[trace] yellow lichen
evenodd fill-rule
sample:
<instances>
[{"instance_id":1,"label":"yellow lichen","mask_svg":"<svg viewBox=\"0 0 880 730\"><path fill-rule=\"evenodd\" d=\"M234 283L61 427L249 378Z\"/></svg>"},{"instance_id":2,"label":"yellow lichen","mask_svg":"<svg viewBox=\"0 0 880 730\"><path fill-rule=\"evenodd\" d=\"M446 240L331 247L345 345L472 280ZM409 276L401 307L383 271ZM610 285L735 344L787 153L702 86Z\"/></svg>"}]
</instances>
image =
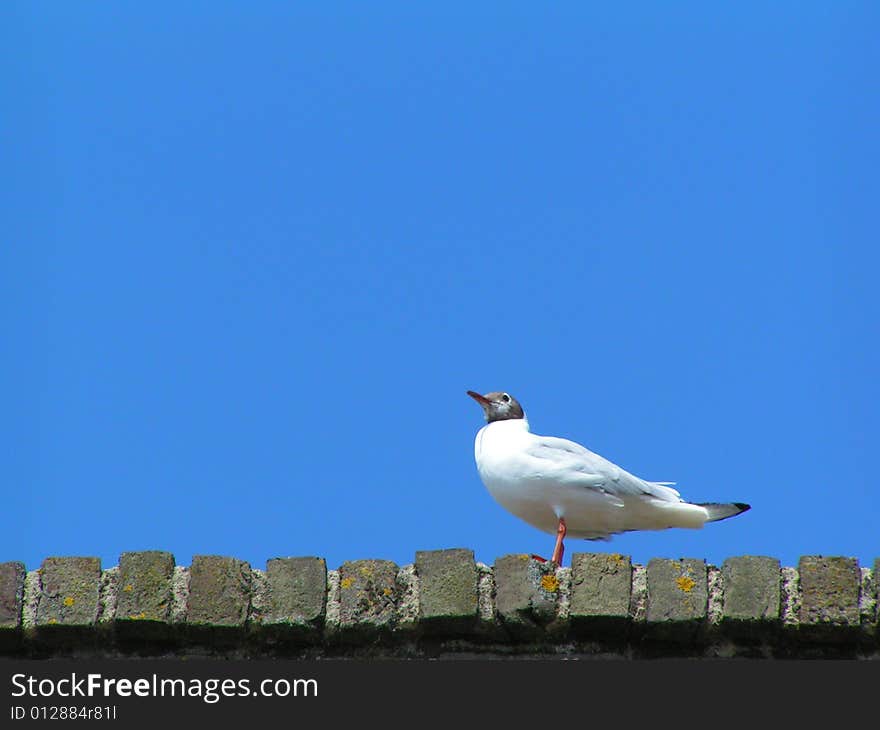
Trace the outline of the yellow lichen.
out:
<instances>
[{"instance_id":1,"label":"yellow lichen","mask_svg":"<svg viewBox=\"0 0 880 730\"><path fill-rule=\"evenodd\" d=\"M689 576L683 575L676 579L676 584L680 590L686 593L690 593L697 583Z\"/></svg>"},{"instance_id":2,"label":"yellow lichen","mask_svg":"<svg viewBox=\"0 0 880 730\"><path fill-rule=\"evenodd\" d=\"M133 614L129 616L130 619L135 620L142 620L146 618L146 616L145 612L141 612L140 614Z\"/></svg>"},{"instance_id":3,"label":"yellow lichen","mask_svg":"<svg viewBox=\"0 0 880 730\"><path fill-rule=\"evenodd\" d=\"M123 589L124 592L129 592L133 591L133 585L131 584L127 584Z\"/></svg>"},{"instance_id":4,"label":"yellow lichen","mask_svg":"<svg viewBox=\"0 0 880 730\"><path fill-rule=\"evenodd\" d=\"M559 582L555 575L548 574L541 577L541 586L545 591L550 592L556 592L559 587Z\"/></svg>"},{"instance_id":5,"label":"yellow lichen","mask_svg":"<svg viewBox=\"0 0 880 730\"><path fill-rule=\"evenodd\" d=\"M346 577L340 581L340 585L342 589L348 589L353 585L354 581L351 577Z\"/></svg>"},{"instance_id":6,"label":"yellow lichen","mask_svg":"<svg viewBox=\"0 0 880 730\"><path fill-rule=\"evenodd\" d=\"M382 592L384 596L390 596L392 593L392 589L385 587Z\"/></svg>"},{"instance_id":7,"label":"yellow lichen","mask_svg":"<svg viewBox=\"0 0 880 730\"><path fill-rule=\"evenodd\" d=\"M49 624L56 624L58 623L57 619L53 618L49 618L47 622Z\"/></svg>"},{"instance_id":8,"label":"yellow lichen","mask_svg":"<svg viewBox=\"0 0 880 730\"><path fill-rule=\"evenodd\" d=\"M361 574L365 577L369 578L373 576L373 571L371 567L366 566L362 566L359 570Z\"/></svg>"},{"instance_id":9,"label":"yellow lichen","mask_svg":"<svg viewBox=\"0 0 880 730\"><path fill-rule=\"evenodd\" d=\"M73 606L75 602L74 598L70 596L66 597L65 597L63 601L63 605L67 607Z\"/></svg>"}]
</instances>

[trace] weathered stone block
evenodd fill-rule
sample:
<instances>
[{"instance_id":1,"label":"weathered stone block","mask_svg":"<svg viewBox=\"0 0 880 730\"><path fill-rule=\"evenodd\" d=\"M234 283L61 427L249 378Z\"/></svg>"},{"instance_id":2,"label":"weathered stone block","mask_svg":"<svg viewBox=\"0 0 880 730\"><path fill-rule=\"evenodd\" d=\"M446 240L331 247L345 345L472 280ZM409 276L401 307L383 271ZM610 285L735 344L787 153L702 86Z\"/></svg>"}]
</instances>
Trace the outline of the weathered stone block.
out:
<instances>
[{"instance_id":1,"label":"weathered stone block","mask_svg":"<svg viewBox=\"0 0 880 730\"><path fill-rule=\"evenodd\" d=\"M629 611L632 588L632 566L630 558L619 554L587 553L575 553L572 557L570 616L572 631L577 635L604 639L621 638L625 635L630 623Z\"/></svg>"},{"instance_id":2,"label":"weathered stone block","mask_svg":"<svg viewBox=\"0 0 880 730\"><path fill-rule=\"evenodd\" d=\"M342 635L351 640L366 640L380 637L394 629L397 619L396 603L398 598L397 576L398 567L395 563L385 560L356 560L343 563L339 570L340 617L339 624Z\"/></svg>"},{"instance_id":3,"label":"weathered stone block","mask_svg":"<svg viewBox=\"0 0 880 730\"><path fill-rule=\"evenodd\" d=\"M430 551L417 551L415 564L416 572L419 578L419 620L421 628L428 633L470 633L476 626L478 615L478 578L473 550L465 549L449 549Z\"/></svg>"},{"instance_id":4,"label":"weathered stone block","mask_svg":"<svg viewBox=\"0 0 880 730\"><path fill-rule=\"evenodd\" d=\"M120 556L117 605L115 616L117 620L132 620L165 621L169 616L171 596L171 584L175 563L173 555L167 552L156 551L125 552Z\"/></svg>"},{"instance_id":5,"label":"weathered stone block","mask_svg":"<svg viewBox=\"0 0 880 730\"><path fill-rule=\"evenodd\" d=\"M880 558L875 558L873 567L871 584L873 589L871 597L874 601L874 617L873 626L867 627L874 632L876 640L880 643Z\"/></svg>"},{"instance_id":6,"label":"weathered stone block","mask_svg":"<svg viewBox=\"0 0 880 730\"><path fill-rule=\"evenodd\" d=\"M21 638L20 631L26 570L24 564L20 562L6 562L0 564L0 650L14 649L20 644Z\"/></svg>"},{"instance_id":7,"label":"weathered stone block","mask_svg":"<svg viewBox=\"0 0 880 730\"><path fill-rule=\"evenodd\" d=\"M290 557L267 560L266 578L268 586L268 609L261 619L261 626L265 629L272 627L274 633L280 635L286 634L292 637L315 636L323 625L326 614L327 586L327 571L325 559L318 557Z\"/></svg>"},{"instance_id":8,"label":"weathered stone block","mask_svg":"<svg viewBox=\"0 0 880 730\"><path fill-rule=\"evenodd\" d=\"M40 569L41 593L36 614L36 623L38 628L49 627L71 627L84 628L94 626L98 614L101 573L100 560L95 557L51 557L44 560Z\"/></svg>"},{"instance_id":9,"label":"weathered stone block","mask_svg":"<svg viewBox=\"0 0 880 730\"><path fill-rule=\"evenodd\" d=\"M172 593L172 579L175 563L172 553L158 551L125 552L120 556L115 617L117 635L122 639L136 639L153 640L167 637L171 632L169 621Z\"/></svg>"},{"instance_id":10,"label":"weathered stone block","mask_svg":"<svg viewBox=\"0 0 880 730\"><path fill-rule=\"evenodd\" d=\"M559 590L559 583L552 563L537 561L524 554L502 556L495 561L494 570L496 589L496 610L505 627L512 637L524 640L537 639L545 633L547 627L556 617L556 607Z\"/></svg>"},{"instance_id":11,"label":"weathered stone block","mask_svg":"<svg viewBox=\"0 0 880 730\"><path fill-rule=\"evenodd\" d=\"M798 568L801 593L801 604L799 618L799 631L813 639L830 640L854 639L860 624L859 603L861 576L858 562L855 558L841 557L802 556Z\"/></svg>"},{"instance_id":12,"label":"weathered stone block","mask_svg":"<svg viewBox=\"0 0 880 730\"><path fill-rule=\"evenodd\" d=\"M221 639L234 637L244 626L247 618L250 601L250 567L248 563L231 557L198 555L193 557L190 573L190 584L186 618L190 635L199 638Z\"/></svg>"},{"instance_id":13,"label":"weathered stone block","mask_svg":"<svg viewBox=\"0 0 880 730\"><path fill-rule=\"evenodd\" d=\"M647 567L647 605L646 618L649 638L679 641L689 641L695 638L698 631L707 616L708 595L707 568L704 560L690 559L671 560L667 559L651 559Z\"/></svg>"},{"instance_id":14,"label":"weathered stone block","mask_svg":"<svg viewBox=\"0 0 880 730\"><path fill-rule=\"evenodd\" d=\"M723 604L721 622L723 631L729 636L739 638L763 638L779 629L781 620L781 566L778 559L758 556L739 556L726 559L722 566L723 586Z\"/></svg>"},{"instance_id":15,"label":"weathered stone block","mask_svg":"<svg viewBox=\"0 0 880 730\"><path fill-rule=\"evenodd\" d=\"M24 564L20 562L6 562L0 564L0 631L19 628L21 621L24 584L26 572Z\"/></svg>"}]
</instances>

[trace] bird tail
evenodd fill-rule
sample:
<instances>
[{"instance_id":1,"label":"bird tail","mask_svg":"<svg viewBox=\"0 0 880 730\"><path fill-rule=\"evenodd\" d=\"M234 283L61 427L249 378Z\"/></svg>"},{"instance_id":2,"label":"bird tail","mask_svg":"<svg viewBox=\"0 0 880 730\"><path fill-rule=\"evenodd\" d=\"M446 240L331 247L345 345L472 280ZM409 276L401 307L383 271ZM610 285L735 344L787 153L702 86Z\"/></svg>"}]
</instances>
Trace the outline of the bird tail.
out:
<instances>
[{"instance_id":1,"label":"bird tail","mask_svg":"<svg viewBox=\"0 0 880 730\"><path fill-rule=\"evenodd\" d=\"M723 520L740 514L750 509L750 505L743 503L700 503L697 505L707 510L709 516L706 522L711 522Z\"/></svg>"}]
</instances>

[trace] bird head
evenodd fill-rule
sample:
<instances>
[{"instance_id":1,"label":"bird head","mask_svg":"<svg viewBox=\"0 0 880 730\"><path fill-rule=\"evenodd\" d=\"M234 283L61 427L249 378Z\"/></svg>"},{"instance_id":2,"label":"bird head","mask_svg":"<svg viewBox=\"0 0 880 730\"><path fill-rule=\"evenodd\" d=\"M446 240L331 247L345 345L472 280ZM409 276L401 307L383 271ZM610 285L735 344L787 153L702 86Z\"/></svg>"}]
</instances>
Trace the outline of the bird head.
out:
<instances>
[{"instance_id":1,"label":"bird head","mask_svg":"<svg viewBox=\"0 0 880 730\"><path fill-rule=\"evenodd\" d=\"M482 407L486 421L490 423L495 421L524 418L524 412L518 401L512 396L505 392L491 392L484 395L468 390L467 394L475 400Z\"/></svg>"}]
</instances>

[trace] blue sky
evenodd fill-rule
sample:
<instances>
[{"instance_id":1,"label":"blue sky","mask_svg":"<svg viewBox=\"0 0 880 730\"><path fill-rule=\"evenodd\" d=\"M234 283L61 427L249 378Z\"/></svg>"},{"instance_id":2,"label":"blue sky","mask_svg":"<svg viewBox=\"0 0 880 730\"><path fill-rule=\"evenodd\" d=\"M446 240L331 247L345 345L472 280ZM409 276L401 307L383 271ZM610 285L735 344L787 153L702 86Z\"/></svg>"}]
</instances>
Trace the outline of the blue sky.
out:
<instances>
[{"instance_id":1,"label":"blue sky","mask_svg":"<svg viewBox=\"0 0 880 730\"><path fill-rule=\"evenodd\" d=\"M567 542L568 553L595 550L627 553L635 559L765 554L792 566L802 554L851 555L869 566L880 553L876 475L878 381L877 218L880 113L876 3L594 5L350 3L6 3L0 10L2 114L0 118L0 290L3 514L0 560L23 560L33 569L48 555L96 555L112 566L122 551L163 548L188 565L193 554L234 554L261 569L269 557L318 554L334 568L347 559L374 557L409 563L418 549L470 546L484 563L512 552L551 553L552 539L505 513L483 489L472 458L481 412L464 390L508 390L522 401L535 432L571 437L645 478L672 481L692 501L745 501L753 511L699 531L629 534L607 543Z\"/></svg>"}]
</instances>

